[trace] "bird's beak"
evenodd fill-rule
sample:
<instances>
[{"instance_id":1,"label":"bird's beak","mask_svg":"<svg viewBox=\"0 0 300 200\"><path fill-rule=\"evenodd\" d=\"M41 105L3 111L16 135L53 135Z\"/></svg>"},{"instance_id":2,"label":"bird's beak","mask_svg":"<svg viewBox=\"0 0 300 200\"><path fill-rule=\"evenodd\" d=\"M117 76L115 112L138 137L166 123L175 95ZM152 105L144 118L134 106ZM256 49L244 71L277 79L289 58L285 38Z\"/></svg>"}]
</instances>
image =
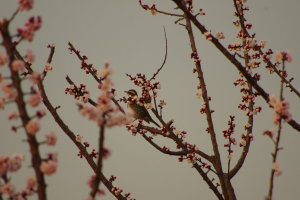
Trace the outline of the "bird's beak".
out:
<instances>
[{"instance_id":1,"label":"bird's beak","mask_svg":"<svg viewBox=\"0 0 300 200\"><path fill-rule=\"evenodd\" d=\"M124 91L126 93L129 91Z\"/></svg>"}]
</instances>

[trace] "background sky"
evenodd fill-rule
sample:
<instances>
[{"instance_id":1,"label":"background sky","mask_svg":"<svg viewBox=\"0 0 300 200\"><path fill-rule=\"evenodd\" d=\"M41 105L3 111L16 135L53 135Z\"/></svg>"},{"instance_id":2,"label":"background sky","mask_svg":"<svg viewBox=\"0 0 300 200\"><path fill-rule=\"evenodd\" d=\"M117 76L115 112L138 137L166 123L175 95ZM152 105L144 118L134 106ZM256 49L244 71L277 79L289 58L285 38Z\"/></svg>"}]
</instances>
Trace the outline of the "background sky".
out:
<instances>
[{"instance_id":1,"label":"background sky","mask_svg":"<svg viewBox=\"0 0 300 200\"><path fill-rule=\"evenodd\" d=\"M166 63L156 79L163 86L158 92L158 100L163 99L168 103L163 110L164 121L175 120L174 125L177 129L187 131L187 142L197 145L206 154L213 155L210 137L206 132L207 123L204 115L199 112L203 100L196 97L198 81L192 71L194 66L190 56L191 50L187 33L184 27L173 24L178 18L159 14L154 16L142 9L137 0L118 1L40 0L35 2L33 11L19 13L11 25L11 34L15 33L16 27L21 26L31 16L41 14L43 22L41 29L36 33L32 43L22 42L18 47L19 52L24 56L26 49L32 49L36 57L32 67L36 71L42 72L50 51L45 46L55 43L56 47L52 63L53 69L47 76L44 83L48 97L54 106L62 106L57 112L72 131L83 135L83 140L91 144L88 150L97 149L99 128L93 123L84 118L77 112L76 101L72 96L63 94L68 84L65 79L66 74L77 84L86 84L93 100L100 94L93 77L80 70L80 62L75 54L70 55L68 49L68 40L88 58L88 63L93 63L96 69L103 67L103 62L108 59L114 72L112 77L118 98L125 96L124 90L135 89L140 93L140 89L133 85L125 73L133 74L142 73L149 78L162 64L165 54L165 42L163 28L165 26L168 42L168 55ZM104 162L103 173L108 177L113 174L118 177L113 184L120 187L126 193L131 192L131 198L141 199L217 199L194 168L185 162L179 163L176 157L162 154L146 142L140 135L134 137L123 126L106 130L105 146L111 149L112 155ZM227 171L227 152L223 145L228 142L222 138L222 130L226 129L229 115L236 115L235 138L240 141L240 133L244 132L243 127L247 122L247 117L237 107L241 100L240 86L234 87L233 83L239 76L234 66L194 27L195 40L200 58L209 95L212 99L210 105L215 111L212 116L222 160L224 171ZM246 3L250 8L245 17L253 26L249 33L255 33L258 41L264 40L268 43L264 50L271 48L274 52L290 50L294 62L287 64L288 78L295 77L293 84L296 88L300 89L299 72L299 13L300 1L296 0L287 1L271 0L258 1L250 0ZM59 129L49 112L46 117L41 120L42 128L37 134L38 140L43 142L45 133L55 131L59 139L55 147L40 146L41 156L50 151L58 152L58 168L55 174L46 178L48 199L85 199L90 191L85 182L93 173L86 161L77 156L78 150L65 134ZM254 105L263 106L262 112L254 117L253 141L248 155L243 167L232 180L237 199L249 200L256 199L263 199L268 193L271 165L271 154L274 150L273 142L268 138L262 136L262 131L271 128L276 129L272 122L272 111L262 98L257 97ZM275 178L274 200L299 198L297 187L300 183L298 169L299 163L299 145L300 134L284 123L280 146L284 148L279 153L277 160L281 165L282 175ZM25 155L25 161L20 171L10 174L18 190L26 185L26 177L34 172L30 166L29 144L21 141L27 137L21 129L15 134L10 131L12 125L19 126L20 120L7 122L7 113L17 107L11 103L0 114L0 154L12 155L15 151ZM231 23L237 19L231 15L235 10L231 1L211 0L194 1L195 12L201 7L207 15L198 17L201 23L214 34L218 31L223 32L226 38L220 42L225 45L239 41L235 36L239 30ZM270 74L263 64L252 72L261 74L260 85L269 93L278 96L280 83L278 75ZM290 111L296 121L300 124L299 105L299 97L285 89L284 95L291 105ZM9 18L17 8L17 0L0 0L0 18L4 17ZM151 5L155 3L159 10L181 14L172 1L147 0L142 2ZM158 136L153 141L162 146L168 146L175 151L175 143ZM235 145L231 167L235 164L243 149ZM106 195L102 199L115 199L106 189ZM6 68L0 68L3 77L9 72ZM23 91L29 91L29 84L23 84ZM34 115L35 109L29 109L30 114ZM213 174L209 173L210 178L216 178ZM1 46L0 51L5 51Z\"/></svg>"}]
</instances>

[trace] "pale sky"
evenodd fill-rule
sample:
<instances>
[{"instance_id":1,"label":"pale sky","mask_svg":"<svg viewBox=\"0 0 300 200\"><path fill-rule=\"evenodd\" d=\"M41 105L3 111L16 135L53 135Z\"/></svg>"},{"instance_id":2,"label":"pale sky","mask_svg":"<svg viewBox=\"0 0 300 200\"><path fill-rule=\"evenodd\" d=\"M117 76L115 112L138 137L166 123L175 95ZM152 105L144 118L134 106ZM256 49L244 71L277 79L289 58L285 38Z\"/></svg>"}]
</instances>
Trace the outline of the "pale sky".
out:
<instances>
[{"instance_id":1,"label":"pale sky","mask_svg":"<svg viewBox=\"0 0 300 200\"><path fill-rule=\"evenodd\" d=\"M167 104L163 110L163 117L165 121L173 120L176 128L187 132L187 142L198 145L198 148L211 156L213 152L209 135L205 132L207 125L205 116L199 113L203 100L196 97L198 81L192 71L194 66L190 56L191 50L187 33L184 27L173 23L179 18L159 14L153 16L139 6L138 0L117 1L41 0L35 2L33 11L19 13L11 25L11 34L15 33L15 28L22 25L31 16L41 15L43 22L41 29L36 33L32 43L22 42L18 49L21 54L25 54L26 49L32 49L37 59L32 65L33 69L41 72L49 55L47 45L55 43L56 47L52 65L54 69L47 76L44 83L48 97L54 106L62 106L57 112L72 131L83 135L83 140L90 143L89 151L97 149L99 128L78 113L75 100L72 96L63 94L68 84L64 78L67 74L77 84L86 84L92 99L96 101L99 91L93 78L80 69L80 62L75 54L70 55L68 49L68 40L88 58L88 63L93 63L96 69L103 67L103 62L108 59L114 72L112 77L117 94L117 99L125 96L124 90L135 89L141 92L124 73L134 75L141 72L149 78L162 64L165 54L165 42L163 28L165 26L168 42L168 55L166 63L156 79L163 86L158 92L158 100L164 99ZM112 183L121 188L126 193L131 192L131 197L139 200L156 199L174 200L179 199L217 199L199 174L187 162L179 163L177 157L164 155L155 149L139 135L134 137L123 126L106 130L105 144L112 152L111 157L104 161L103 173L108 177L113 174L118 178ZM209 95L212 99L210 105L215 111L212 115L223 165L223 170L227 171L227 152L223 145L228 142L222 138L222 130L226 129L230 114L236 116L235 138L240 141L240 133L244 132L243 127L247 122L247 117L237 107L241 100L240 86L234 87L233 82L240 77L236 69L194 26L193 28L197 47ZM300 90L299 71L300 59L298 55L299 41L299 15L300 1L296 0L288 1L270 0L260 1L250 0L246 3L250 8L245 17L253 25L250 33L256 33L256 40L268 43L264 50L271 48L274 52L290 50L293 61L286 66L289 78L294 77L293 85ZM88 196L90 190L85 181L94 173L85 160L78 157L78 150L73 143L60 129L49 113L41 120L42 128L37 134L38 141L43 141L46 133L54 130L59 138L55 147L40 146L42 157L47 152L58 152L58 167L56 173L46 178L48 199L83 199ZM249 153L243 167L232 180L237 199L245 200L262 199L268 194L271 165L271 154L274 150L273 142L269 138L261 136L264 129L276 128L272 122L272 111L261 97L257 97L254 105L263 106L262 112L254 117L254 140L251 144ZM280 145L283 149L276 158L281 165L282 175L275 178L274 200L299 198L297 187L300 185L300 176L297 172L300 163L298 142L300 138L300 133L295 131L288 125L284 124ZM17 107L11 103L0 114L0 155L11 155L15 152L25 154L25 161L20 171L10 174L18 190L26 186L26 177L33 173L30 163L29 145L22 141L26 137L23 130L18 130L17 134L10 132L11 125L19 126L20 120L7 122L7 113ZM224 33L225 37L221 42L224 46L239 41L235 36L239 30L231 23L237 19L231 15L235 10L232 1L210 0L194 1L195 10L202 8L206 15L197 17L201 23L214 34L218 31ZM277 74L270 75L263 64L252 72L261 74L260 85L270 94L278 95L280 83ZM284 93L285 98L290 102L293 119L300 123L299 98L287 89ZM154 2L159 10L181 14L172 1L147 0L142 2L151 6ZM4 17L9 18L17 8L17 1L0 0L0 18ZM153 141L162 146L169 146L172 150L176 150L173 142L158 136ZM231 167L235 164L242 150L238 145L233 147L234 152ZM106 196L100 198L106 200L115 199L105 187ZM0 67L0 72L4 75L8 73L7 69ZM24 84L22 89L29 92L29 84ZM209 173L210 178L216 178L213 174ZM31 115L36 109L29 109ZM125 110L127 104L121 104ZM0 53L5 50L0 46ZM43 103L38 108L44 108Z\"/></svg>"}]
</instances>

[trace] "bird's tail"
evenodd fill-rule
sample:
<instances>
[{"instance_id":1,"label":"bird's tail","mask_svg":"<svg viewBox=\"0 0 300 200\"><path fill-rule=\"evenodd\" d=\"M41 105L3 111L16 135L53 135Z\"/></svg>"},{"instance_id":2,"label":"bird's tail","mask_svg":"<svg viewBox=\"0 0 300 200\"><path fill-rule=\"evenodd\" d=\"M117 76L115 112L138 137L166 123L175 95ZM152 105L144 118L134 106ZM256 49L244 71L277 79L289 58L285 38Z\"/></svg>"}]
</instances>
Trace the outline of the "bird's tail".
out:
<instances>
[{"instance_id":1,"label":"bird's tail","mask_svg":"<svg viewBox=\"0 0 300 200\"><path fill-rule=\"evenodd\" d=\"M154 120L150 121L156 125L156 126L160 128L160 127Z\"/></svg>"}]
</instances>

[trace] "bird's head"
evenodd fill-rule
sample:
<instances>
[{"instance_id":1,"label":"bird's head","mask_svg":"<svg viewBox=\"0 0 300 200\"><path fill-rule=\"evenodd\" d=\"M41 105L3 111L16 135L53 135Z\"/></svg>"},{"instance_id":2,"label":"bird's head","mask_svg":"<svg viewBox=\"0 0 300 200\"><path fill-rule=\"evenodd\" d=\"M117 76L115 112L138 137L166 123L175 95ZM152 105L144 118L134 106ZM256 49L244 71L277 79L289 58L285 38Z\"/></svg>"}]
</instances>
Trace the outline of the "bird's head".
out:
<instances>
[{"instance_id":1,"label":"bird's head","mask_svg":"<svg viewBox=\"0 0 300 200\"><path fill-rule=\"evenodd\" d=\"M132 90L126 91L124 92L128 94L128 96L135 97L133 96L138 96L137 92L135 90L131 89Z\"/></svg>"}]
</instances>

